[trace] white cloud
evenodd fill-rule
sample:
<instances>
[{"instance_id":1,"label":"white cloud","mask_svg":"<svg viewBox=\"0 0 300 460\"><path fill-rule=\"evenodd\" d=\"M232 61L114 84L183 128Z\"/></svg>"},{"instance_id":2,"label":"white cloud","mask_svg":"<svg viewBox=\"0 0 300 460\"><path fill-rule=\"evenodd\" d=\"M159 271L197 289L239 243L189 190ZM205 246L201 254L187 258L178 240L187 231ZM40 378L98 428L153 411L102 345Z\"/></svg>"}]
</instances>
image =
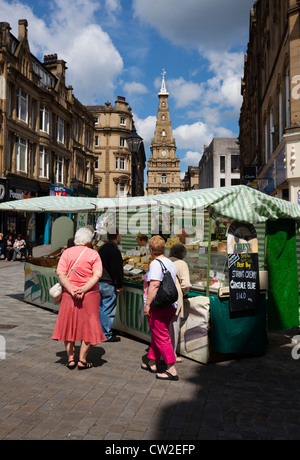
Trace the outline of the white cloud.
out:
<instances>
[{"instance_id":1,"label":"white cloud","mask_svg":"<svg viewBox=\"0 0 300 460\"><path fill-rule=\"evenodd\" d=\"M129 82L124 84L124 90L129 96L139 94L144 94L148 93L148 88L147 90L146 86L141 83L137 82Z\"/></svg>"},{"instance_id":2,"label":"white cloud","mask_svg":"<svg viewBox=\"0 0 300 460\"><path fill-rule=\"evenodd\" d=\"M175 108L182 108L186 107L190 105L196 101L199 100L203 93L203 89L202 85L190 81L186 81L181 77L177 79L172 79L168 80L168 89L172 93L172 97L175 99Z\"/></svg>"},{"instance_id":3,"label":"white cloud","mask_svg":"<svg viewBox=\"0 0 300 460\"><path fill-rule=\"evenodd\" d=\"M182 162L186 163L186 166L198 166L200 160L203 154L196 151L187 151L185 155L181 160Z\"/></svg>"},{"instance_id":4,"label":"white cloud","mask_svg":"<svg viewBox=\"0 0 300 460\"><path fill-rule=\"evenodd\" d=\"M145 150L149 150L151 142L154 136L155 129L156 123L156 116L148 116L148 117L144 119L140 119L137 115L133 113L133 118L134 120L137 133L143 138L144 146L145 146Z\"/></svg>"},{"instance_id":5,"label":"white cloud","mask_svg":"<svg viewBox=\"0 0 300 460\"><path fill-rule=\"evenodd\" d=\"M211 141L213 137L213 133L208 126L201 122L197 122L190 125L185 124L178 127L174 129L173 133L176 143L177 148L182 149L192 149L198 151L203 149L203 145L207 144Z\"/></svg>"},{"instance_id":6,"label":"white cloud","mask_svg":"<svg viewBox=\"0 0 300 460\"><path fill-rule=\"evenodd\" d=\"M249 21L250 11L253 5L253 0L171 0L133 0L135 15L144 22L155 28L164 37L176 44L191 48L198 49L202 52L209 49L219 51L228 50L239 41L245 40L245 33Z\"/></svg>"}]
</instances>

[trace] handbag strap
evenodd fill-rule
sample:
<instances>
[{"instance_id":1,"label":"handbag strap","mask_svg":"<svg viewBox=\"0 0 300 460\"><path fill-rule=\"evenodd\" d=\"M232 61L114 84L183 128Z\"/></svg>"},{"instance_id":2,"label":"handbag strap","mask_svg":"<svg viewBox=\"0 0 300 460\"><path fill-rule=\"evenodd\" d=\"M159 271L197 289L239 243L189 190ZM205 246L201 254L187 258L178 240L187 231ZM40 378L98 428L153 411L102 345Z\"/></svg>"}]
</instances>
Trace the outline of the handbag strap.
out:
<instances>
[{"instance_id":1,"label":"handbag strap","mask_svg":"<svg viewBox=\"0 0 300 460\"><path fill-rule=\"evenodd\" d=\"M71 273L73 269L83 253L89 248L87 247L85 247L85 248L80 254L70 269L67 275L68 278Z\"/></svg>"},{"instance_id":2,"label":"handbag strap","mask_svg":"<svg viewBox=\"0 0 300 460\"><path fill-rule=\"evenodd\" d=\"M161 262L158 258L154 259L156 260L161 264L162 268L162 272L165 276L165 274L167 270L167 269L163 263L162 264L162 260Z\"/></svg>"}]
</instances>

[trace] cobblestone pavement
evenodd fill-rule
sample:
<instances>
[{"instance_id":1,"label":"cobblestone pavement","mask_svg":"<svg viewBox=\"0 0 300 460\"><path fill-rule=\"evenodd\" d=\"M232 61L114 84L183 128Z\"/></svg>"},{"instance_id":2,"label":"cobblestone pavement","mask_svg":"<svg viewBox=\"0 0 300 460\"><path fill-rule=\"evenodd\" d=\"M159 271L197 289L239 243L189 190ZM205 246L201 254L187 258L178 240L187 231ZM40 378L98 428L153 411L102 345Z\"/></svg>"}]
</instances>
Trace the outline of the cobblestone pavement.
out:
<instances>
[{"instance_id":1,"label":"cobblestone pavement","mask_svg":"<svg viewBox=\"0 0 300 460\"><path fill-rule=\"evenodd\" d=\"M63 344L50 340L58 314L23 302L24 263L0 261L0 339L6 343L6 359L0 359L0 440L112 440L116 442L127 440L185 441L208 440L258 440L262 439L287 440L300 439L300 361L292 338L299 333L299 329L269 334L269 342L264 356L239 359L203 365L187 359L177 367L181 379L177 382L157 381L154 375L140 369L141 360L147 354L147 344L133 338L121 336L121 342L103 343L91 349L89 356L95 367L87 371L69 370L65 367L66 357Z\"/></svg>"}]
</instances>

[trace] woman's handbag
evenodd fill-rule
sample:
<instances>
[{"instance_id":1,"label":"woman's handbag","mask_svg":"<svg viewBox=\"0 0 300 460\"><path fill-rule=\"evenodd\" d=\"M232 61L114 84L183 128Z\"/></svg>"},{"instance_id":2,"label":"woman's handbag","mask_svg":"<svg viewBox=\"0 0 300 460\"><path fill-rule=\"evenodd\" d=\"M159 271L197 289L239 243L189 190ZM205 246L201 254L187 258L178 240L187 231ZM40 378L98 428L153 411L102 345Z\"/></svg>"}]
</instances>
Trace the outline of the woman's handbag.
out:
<instances>
[{"instance_id":1,"label":"woman's handbag","mask_svg":"<svg viewBox=\"0 0 300 460\"><path fill-rule=\"evenodd\" d=\"M178 300L178 293L177 289L170 272L159 259L155 259L161 264L163 274L163 278L161 282L156 295L151 304L151 308L162 308L172 304Z\"/></svg>"},{"instance_id":2,"label":"woman's handbag","mask_svg":"<svg viewBox=\"0 0 300 460\"><path fill-rule=\"evenodd\" d=\"M51 301L56 305L60 303L62 296L62 287L60 283L56 283L56 284L52 286L49 290L49 293Z\"/></svg>"},{"instance_id":3,"label":"woman's handbag","mask_svg":"<svg viewBox=\"0 0 300 460\"><path fill-rule=\"evenodd\" d=\"M56 305L60 303L62 296L62 287L60 283L56 283L56 284L52 286L49 290L49 293L51 301ZM78 261L81 256L85 251L88 248L86 247L80 254L76 260L73 265L70 269L67 275L67 277L69 277L75 265Z\"/></svg>"}]
</instances>

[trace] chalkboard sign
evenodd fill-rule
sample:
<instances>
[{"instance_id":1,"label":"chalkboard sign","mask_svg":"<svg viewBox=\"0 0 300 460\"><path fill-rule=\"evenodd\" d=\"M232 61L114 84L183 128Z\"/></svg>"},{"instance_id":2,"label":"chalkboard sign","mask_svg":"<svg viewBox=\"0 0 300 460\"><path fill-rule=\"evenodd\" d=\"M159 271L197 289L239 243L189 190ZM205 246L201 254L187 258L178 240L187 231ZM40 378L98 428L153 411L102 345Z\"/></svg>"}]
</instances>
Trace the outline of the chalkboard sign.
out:
<instances>
[{"instance_id":1,"label":"chalkboard sign","mask_svg":"<svg viewBox=\"0 0 300 460\"><path fill-rule=\"evenodd\" d=\"M239 223L235 222L230 227L228 233L227 244L229 275L230 303L230 309L232 312L249 310L258 308L260 301L259 273L257 235L253 225L246 223Z\"/></svg>"}]
</instances>

